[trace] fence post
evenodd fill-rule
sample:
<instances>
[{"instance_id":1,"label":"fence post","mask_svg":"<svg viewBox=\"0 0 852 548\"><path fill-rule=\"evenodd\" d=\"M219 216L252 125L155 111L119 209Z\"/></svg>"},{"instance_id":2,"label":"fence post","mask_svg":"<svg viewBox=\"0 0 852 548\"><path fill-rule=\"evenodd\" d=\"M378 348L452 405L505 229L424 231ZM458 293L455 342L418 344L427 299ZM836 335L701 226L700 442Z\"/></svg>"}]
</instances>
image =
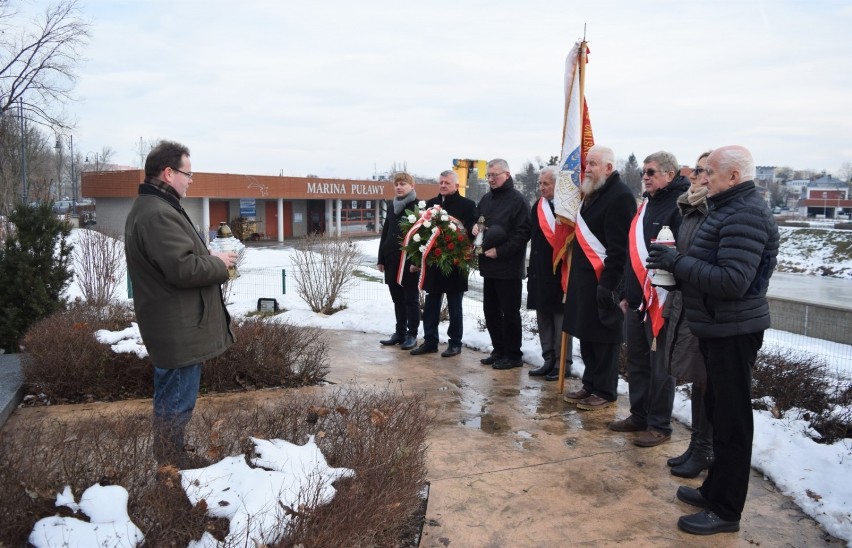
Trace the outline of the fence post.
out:
<instances>
[{"instance_id":1,"label":"fence post","mask_svg":"<svg viewBox=\"0 0 852 548\"><path fill-rule=\"evenodd\" d=\"M282 268L282 294L286 294L286 270Z\"/></svg>"}]
</instances>

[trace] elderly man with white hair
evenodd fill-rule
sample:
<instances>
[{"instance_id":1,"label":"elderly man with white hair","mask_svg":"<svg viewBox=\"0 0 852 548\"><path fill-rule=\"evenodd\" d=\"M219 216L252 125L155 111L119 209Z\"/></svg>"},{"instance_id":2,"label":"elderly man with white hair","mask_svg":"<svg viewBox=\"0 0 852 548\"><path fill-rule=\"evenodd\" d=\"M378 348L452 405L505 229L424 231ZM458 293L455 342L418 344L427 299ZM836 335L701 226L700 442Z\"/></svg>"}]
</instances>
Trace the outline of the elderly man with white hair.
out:
<instances>
[{"instance_id":1,"label":"elderly man with white hair","mask_svg":"<svg viewBox=\"0 0 852 548\"><path fill-rule=\"evenodd\" d=\"M779 242L778 228L768 207L754 184L755 168L750 151L743 146L726 146L714 150L706 160L706 176L701 182L707 189L708 215L698 229L686 254L681 254L674 248L658 245L650 246L647 268L659 268L672 272L681 287L684 305L690 329L698 339L707 370L706 411L713 427L713 449L715 461L700 489L680 487L676 493L679 500L702 509L699 513L679 517L678 528L690 533L704 535L737 531L747 495L754 426L751 404L752 371L766 329L770 327L770 314L766 294L770 277L776 265Z\"/></svg>"}]
</instances>

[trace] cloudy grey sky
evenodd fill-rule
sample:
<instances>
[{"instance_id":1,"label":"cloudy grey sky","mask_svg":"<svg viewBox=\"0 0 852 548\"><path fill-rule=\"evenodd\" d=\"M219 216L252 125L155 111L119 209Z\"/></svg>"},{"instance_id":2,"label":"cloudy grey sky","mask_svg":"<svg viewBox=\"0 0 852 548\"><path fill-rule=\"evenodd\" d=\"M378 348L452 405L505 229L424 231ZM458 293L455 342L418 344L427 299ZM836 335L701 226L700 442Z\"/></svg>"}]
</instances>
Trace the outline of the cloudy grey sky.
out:
<instances>
[{"instance_id":1,"label":"cloudy grey sky","mask_svg":"<svg viewBox=\"0 0 852 548\"><path fill-rule=\"evenodd\" d=\"M515 172L527 160L559 154L562 127L564 58L586 24L590 53L586 90L596 142L612 146L620 160L664 149L675 153L682 164L691 164L702 150L729 143L751 147L758 164L836 171L852 158L852 4L847 0L644 0L638 1L512 0L354 1L84 0L84 13L94 26L76 91L79 100L68 107L76 116L75 142L84 153L111 146L119 163L137 165L139 139L172 138L190 146L195 171L364 178L402 161L417 175L435 176L456 158L506 158Z\"/></svg>"}]
</instances>

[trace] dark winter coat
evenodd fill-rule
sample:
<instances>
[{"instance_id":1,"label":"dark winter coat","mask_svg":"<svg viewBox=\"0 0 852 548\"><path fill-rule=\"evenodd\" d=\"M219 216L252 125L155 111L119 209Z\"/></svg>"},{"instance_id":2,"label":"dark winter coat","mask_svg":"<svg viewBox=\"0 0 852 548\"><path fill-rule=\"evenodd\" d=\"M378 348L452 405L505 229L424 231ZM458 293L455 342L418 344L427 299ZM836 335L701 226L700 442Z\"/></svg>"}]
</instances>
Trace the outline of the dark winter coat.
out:
<instances>
[{"instance_id":1,"label":"dark winter coat","mask_svg":"<svg viewBox=\"0 0 852 548\"><path fill-rule=\"evenodd\" d=\"M220 355L235 341L230 326L230 318L223 300L221 284L228 280L228 270L221 260L211 255L176 196L144 182L139 189L139 194L128 215L125 227L125 253L132 286L135 312L143 341L154 365L160 368L178 368L199 363Z\"/></svg>"},{"instance_id":2,"label":"dark winter coat","mask_svg":"<svg viewBox=\"0 0 852 548\"><path fill-rule=\"evenodd\" d=\"M539 224L539 206L541 198L532 205L530 224L531 228L530 249L527 288L527 308L531 310L539 310L544 312L561 313L564 307L561 280L562 261L557 266L555 274L552 261L553 250ZM552 205L547 204L552 209Z\"/></svg>"},{"instance_id":3,"label":"dark winter coat","mask_svg":"<svg viewBox=\"0 0 852 548\"><path fill-rule=\"evenodd\" d=\"M761 332L770 327L769 305L766 296L769 280L776 265L779 242L778 228L768 207L757 191L753 181L746 181L708 199L709 214L698 229L686 255L678 257L672 270L682 289L687 316L691 331L700 338L716 338Z\"/></svg>"},{"instance_id":4,"label":"dark winter coat","mask_svg":"<svg viewBox=\"0 0 852 548\"><path fill-rule=\"evenodd\" d=\"M643 219L643 231L646 248L650 246L651 240L656 238L663 226L669 226L677 242L682 217L677 206L677 199L688 190L690 183L686 177L679 175L665 187L657 190L653 196L645 195L648 200L646 204ZM634 310L640 309L643 299L643 292L641 283L637 279L629 259L626 266L625 281L625 294L629 307Z\"/></svg>"},{"instance_id":5,"label":"dark winter coat","mask_svg":"<svg viewBox=\"0 0 852 548\"><path fill-rule=\"evenodd\" d=\"M381 235L377 264L384 266L384 281L388 284L397 284L398 270L400 263L402 232L399 223L406 209L413 210L416 203L416 196L414 201L409 204L397 215L394 211L393 200L387 200L386 216ZM410 287L418 283L419 273L410 271L411 261L405 258L402 286Z\"/></svg>"},{"instance_id":6,"label":"dark winter coat","mask_svg":"<svg viewBox=\"0 0 852 548\"><path fill-rule=\"evenodd\" d=\"M663 310L663 315L666 319L669 334L665 337L665 356L668 361L670 373L682 383L706 383L706 369L697 338L691 332L683 307L683 294L679 287L669 291ZM706 200L695 206L691 205L687 199L687 192L678 197L677 203L682 219L676 242L678 252L684 254L688 251L697 230L706 216L708 211Z\"/></svg>"},{"instance_id":7,"label":"dark winter coat","mask_svg":"<svg viewBox=\"0 0 852 548\"><path fill-rule=\"evenodd\" d=\"M605 310L598 308L596 294L598 284L611 291L617 291L621 289L625 266L628 259L628 236L630 224L636 211L636 200L630 190L622 181L618 172L614 172L600 189L585 198L581 208L581 213L589 228L605 247L607 255L599 283L592 264L585 255L576 238L572 244L572 257L564 313L563 330L577 338L594 342L618 344L623 339L623 314L619 308ZM612 316L621 316L621 321L612 321ZM601 317L607 320L607 325L601 322Z\"/></svg>"},{"instance_id":8,"label":"dark winter coat","mask_svg":"<svg viewBox=\"0 0 852 548\"><path fill-rule=\"evenodd\" d=\"M511 175L501 187L491 190L483 196L478 205L476 217L484 217L487 229L484 235L483 250L496 248L498 258L494 259L482 255L478 256L480 274L485 278L504 279L523 279L525 273L526 247L530 237L530 207L525 197L515 189Z\"/></svg>"},{"instance_id":9,"label":"dark winter coat","mask_svg":"<svg viewBox=\"0 0 852 548\"><path fill-rule=\"evenodd\" d=\"M468 291L468 279L469 271L461 272L455 266L449 275L444 275L438 266L428 266L423 288L427 293L454 293ZM460 195L458 191L453 194L445 197L440 194L426 202L427 209L437 204L451 216L459 220L463 225L469 236L476 219L476 202Z\"/></svg>"}]
</instances>

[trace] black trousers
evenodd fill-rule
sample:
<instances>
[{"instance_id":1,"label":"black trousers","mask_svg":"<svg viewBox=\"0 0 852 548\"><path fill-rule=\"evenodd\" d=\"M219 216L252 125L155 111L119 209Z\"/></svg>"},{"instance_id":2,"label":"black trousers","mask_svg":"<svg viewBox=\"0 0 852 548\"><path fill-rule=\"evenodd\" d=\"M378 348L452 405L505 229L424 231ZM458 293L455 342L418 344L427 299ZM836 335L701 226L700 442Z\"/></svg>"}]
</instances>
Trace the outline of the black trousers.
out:
<instances>
[{"instance_id":1,"label":"black trousers","mask_svg":"<svg viewBox=\"0 0 852 548\"><path fill-rule=\"evenodd\" d=\"M417 286L416 282L408 286L401 286L395 282L390 282L388 286L394 305L395 319L395 332L401 336L408 335L416 338L420 322L419 288Z\"/></svg>"},{"instance_id":2,"label":"black trousers","mask_svg":"<svg viewBox=\"0 0 852 548\"><path fill-rule=\"evenodd\" d=\"M618 359L621 343L610 343L594 342L580 339L580 346L581 356L585 365L582 381L585 390L608 401L615 401L617 397L618 367Z\"/></svg>"},{"instance_id":3,"label":"black trousers","mask_svg":"<svg viewBox=\"0 0 852 548\"><path fill-rule=\"evenodd\" d=\"M521 343L522 339L522 327L520 315L522 286L522 279L504 279L484 278L483 291L483 307L486 325L493 347L493 355L500 357L516 360L522 359Z\"/></svg>"},{"instance_id":4,"label":"black trousers","mask_svg":"<svg viewBox=\"0 0 852 548\"><path fill-rule=\"evenodd\" d=\"M739 520L744 506L748 489L754 428L751 401L752 370L759 350L762 345L764 332L720 338L699 338L699 346L705 361L708 379L705 396L706 411L713 428L713 449L715 460L700 490L709 503L708 508L724 520Z\"/></svg>"}]
</instances>

